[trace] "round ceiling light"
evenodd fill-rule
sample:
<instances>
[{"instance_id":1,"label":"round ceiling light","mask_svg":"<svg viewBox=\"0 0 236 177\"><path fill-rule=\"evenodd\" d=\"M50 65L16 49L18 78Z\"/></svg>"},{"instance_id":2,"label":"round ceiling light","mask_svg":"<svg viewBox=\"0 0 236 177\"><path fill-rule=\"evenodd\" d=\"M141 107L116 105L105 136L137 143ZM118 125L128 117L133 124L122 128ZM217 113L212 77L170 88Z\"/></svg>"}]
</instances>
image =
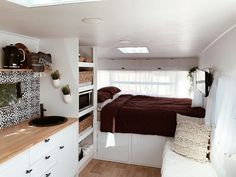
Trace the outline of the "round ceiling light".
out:
<instances>
[{"instance_id":1,"label":"round ceiling light","mask_svg":"<svg viewBox=\"0 0 236 177\"><path fill-rule=\"evenodd\" d=\"M104 22L103 19L97 18L85 18L81 20L83 21L82 22L86 23L87 24L99 24Z\"/></svg>"},{"instance_id":2,"label":"round ceiling light","mask_svg":"<svg viewBox=\"0 0 236 177\"><path fill-rule=\"evenodd\" d=\"M120 40L119 42L122 44L130 44L132 42L129 40Z\"/></svg>"}]
</instances>

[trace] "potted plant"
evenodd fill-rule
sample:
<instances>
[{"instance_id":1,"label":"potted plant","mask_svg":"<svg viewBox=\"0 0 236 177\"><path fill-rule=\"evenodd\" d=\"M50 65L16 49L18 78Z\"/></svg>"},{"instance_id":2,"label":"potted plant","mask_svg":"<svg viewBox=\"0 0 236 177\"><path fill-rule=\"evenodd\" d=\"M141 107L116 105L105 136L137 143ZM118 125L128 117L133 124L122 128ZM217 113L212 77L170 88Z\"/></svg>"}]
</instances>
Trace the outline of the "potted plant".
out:
<instances>
[{"instance_id":1,"label":"potted plant","mask_svg":"<svg viewBox=\"0 0 236 177\"><path fill-rule=\"evenodd\" d=\"M60 75L58 70L55 71L54 70L51 74L51 77L53 82L53 86L56 88L60 87Z\"/></svg>"},{"instance_id":2,"label":"potted plant","mask_svg":"<svg viewBox=\"0 0 236 177\"><path fill-rule=\"evenodd\" d=\"M69 85L65 85L67 86L62 87L63 98L65 103L67 103L71 102L72 98L71 93L71 89L70 91Z\"/></svg>"}]
</instances>

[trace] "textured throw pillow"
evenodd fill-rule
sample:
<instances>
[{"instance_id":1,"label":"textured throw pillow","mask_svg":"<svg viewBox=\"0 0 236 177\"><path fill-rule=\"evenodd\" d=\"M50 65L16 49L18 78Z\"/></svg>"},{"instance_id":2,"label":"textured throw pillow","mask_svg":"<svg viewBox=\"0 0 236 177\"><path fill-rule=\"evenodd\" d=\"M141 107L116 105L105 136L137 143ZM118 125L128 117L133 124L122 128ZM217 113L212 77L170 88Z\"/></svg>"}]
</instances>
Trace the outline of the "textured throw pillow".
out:
<instances>
[{"instance_id":1,"label":"textured throw pillow","mask_svg":"<svg viewBox=\"0 0 236 177\"><path fill-rule=\"evenodd\" d=\"M110 93L111 97L112 100L113 98L113 96L121 91L119 88L112 86L108 86L110 87L104 87L98 90L99 91L107 92Z\"/></svg>"},{"instance_id":2,"label":"textured throw pillow","mask_svg":"<svg viewBox=\"0 0 236 177\"><path fill-rule=\"evenodd\" d=\"M205 125L200 125L191 121L183 120L185 121L179 121L177 124L176 132L175 134L175 138L172 150L177 153L186 157L196 160L196 161L204 163L204 162L208 162L209 160L207 157L209 150L210 130L211 132L210 128Z\"/></svg>"}]
</instances>

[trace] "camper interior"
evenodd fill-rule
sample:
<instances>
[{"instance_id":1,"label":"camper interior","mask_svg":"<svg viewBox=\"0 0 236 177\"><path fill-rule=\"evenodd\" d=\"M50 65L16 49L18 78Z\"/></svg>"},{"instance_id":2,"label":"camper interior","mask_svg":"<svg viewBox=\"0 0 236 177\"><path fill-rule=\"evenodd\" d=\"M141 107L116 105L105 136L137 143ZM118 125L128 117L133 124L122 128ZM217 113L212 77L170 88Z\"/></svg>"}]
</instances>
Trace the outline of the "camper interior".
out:
<instances>
[{"instance_id":1,"label":"camper interior","mask_svg":"<svg viewBox=\"0 0 236 177\"><path fill-rule=\"evenodd\" d=\"M235 141L236 125L236 0L89 0L0 0L0 7L0 177L199 177L236 177L236 145Z\"/></svg>"}]
</instances>

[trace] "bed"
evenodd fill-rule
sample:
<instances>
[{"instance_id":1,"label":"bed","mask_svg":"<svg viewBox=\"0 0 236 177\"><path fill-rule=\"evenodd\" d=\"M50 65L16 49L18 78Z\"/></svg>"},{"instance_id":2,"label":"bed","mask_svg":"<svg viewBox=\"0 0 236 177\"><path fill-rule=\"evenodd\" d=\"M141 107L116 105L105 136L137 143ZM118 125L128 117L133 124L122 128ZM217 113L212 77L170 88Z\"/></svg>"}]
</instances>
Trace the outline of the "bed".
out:
<instances>
[{"instance_id":1,"label":"bed","mask_svg":"<svg viewBox=\"0 0 236 177\"><path fill-rule=\"evenodd\" d=\"M205 110L199 107L193 108L191 106L191 99L181 98L173 98L155 97L139 95L121 95L117 98L110 102L101 109L101 116L100 118L101 122L101 126L100 128L101 132L122 133L147 134L145 135L157 135L169 137L174 137L176 126L176 117L177 113L183 115L189 116L201 119L205 117Z\"/></svg>"}]
</instances>

